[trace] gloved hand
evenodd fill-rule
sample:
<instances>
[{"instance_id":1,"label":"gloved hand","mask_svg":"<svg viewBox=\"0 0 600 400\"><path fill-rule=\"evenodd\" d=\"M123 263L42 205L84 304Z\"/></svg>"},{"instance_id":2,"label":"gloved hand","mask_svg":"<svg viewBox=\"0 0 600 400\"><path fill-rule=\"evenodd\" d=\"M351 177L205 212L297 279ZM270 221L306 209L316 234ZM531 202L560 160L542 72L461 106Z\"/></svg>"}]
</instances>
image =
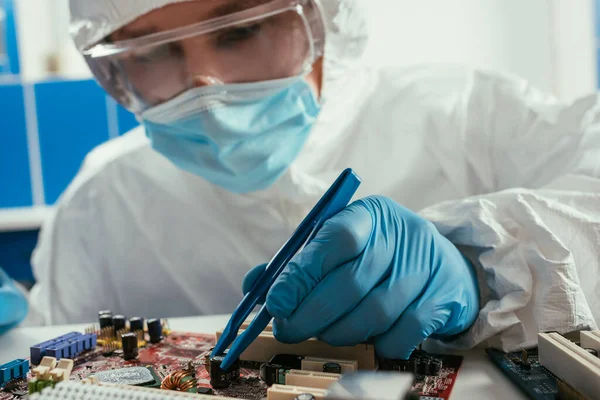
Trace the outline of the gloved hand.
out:
<instances>
[{"instance_id":1,"label":"gloved hand","mask_svg":"<svg viewBox=\"0 0 600 400\"><path fill-rule=\"evenodd\" d=\"M374 337L376 350L380 356L392 359L407 359L418 345L430 336L440 339L456 335L468 329L476 319L479 309L479 294L476 275L471 265L448 239L442 236L430 222L385 197L372 197L355 202L326 222L313 241L294 257L273 285L266 298L267 309L274 318L274 335L282 342L295 343L314 337L336 346L354 345ZM250 271L244 279L244 292L248 290L264 269L263 265Z\"/></svg>"},{"instance_id":2,"label":"gloved hand","mask_svg":"<svg viewBox=\"0 0 600 400\"><path fill-rule=\"evenodd\" d=\"M2 269L0 269L0 335L12 328L24 320L28 311L28 306L26 298L20 290L16 287L14 283Z\"/></svg>"}]
</instances>

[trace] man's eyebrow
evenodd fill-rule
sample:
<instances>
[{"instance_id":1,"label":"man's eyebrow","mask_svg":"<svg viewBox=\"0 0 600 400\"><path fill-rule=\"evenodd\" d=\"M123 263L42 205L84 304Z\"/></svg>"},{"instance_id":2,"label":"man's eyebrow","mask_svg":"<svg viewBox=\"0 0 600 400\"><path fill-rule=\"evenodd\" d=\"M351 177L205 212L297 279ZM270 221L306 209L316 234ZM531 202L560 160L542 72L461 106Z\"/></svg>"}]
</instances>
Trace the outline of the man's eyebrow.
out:
<instances>
[{"instance_id":1,"label":"man's eyebrow","mask_svg":"<svg viewBox=\"0 0 600 400\"><path fill-rule=\"evenodd\" d=\"M227 3L220 6L211 11L207 19L211 19L221 17L238 12L243 11L269 2L273 0L232 0Z\"/></svg>"}]
</instances>

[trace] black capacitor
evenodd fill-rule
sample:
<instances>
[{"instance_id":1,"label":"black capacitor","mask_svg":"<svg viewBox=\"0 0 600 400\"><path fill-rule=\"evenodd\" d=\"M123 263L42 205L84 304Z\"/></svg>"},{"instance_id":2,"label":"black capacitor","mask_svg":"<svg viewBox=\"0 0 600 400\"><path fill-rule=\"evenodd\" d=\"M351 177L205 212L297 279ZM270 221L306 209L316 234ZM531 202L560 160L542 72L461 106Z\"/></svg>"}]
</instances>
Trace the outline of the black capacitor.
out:
<instances>
[{"instance_id":1,"label":"black capacitor","mask_svg":"<svg viewBox=\"0 0 600 400\"><path fill-rule=\"evenodd\" d=\"M430 373L431 359L427 357L425 357L420 359L421 361L418 368L417 374L422 375L429 375Z\"/></svg>"},{"instance_id":2,"label":"black capacitor","mask_svg":"<svg viewBox=\"0 0 600 400\"><path fill-rule=\"evenodd\" d=\"M416 358L412 357L407 361L407 364L402 372L405 372L416 373L416 369L415 362Z\"/></svg>"},{"instance_id":3,"label":"black capacitor","mask_svg":"<svg viewBox=\"0 0 600 400\"><path fill-rule=\"evenodd\" d=\"M597 350L589 348L585 348L584 350L593 355L597 357L599 356L599 352Z\"/></svg>"},{"instance_id":4,"label":"black capacitor","mask_svg":"<svg viewBox=\"0 0 600 400\"><path fill-rule=\"evenodd\" d=\"M296 396L294 400L315 400L315 398L312 394L306 393L304 393L297 396Z\"/></svg>"},{"instance_id":5,"label":"black capacitor","mask_svg":"<svg viewBox=\"0 0 600 400\"><path fill-rule=\"evenodd\" d=\"M228 388L232 382L239 378L240 374L240 366L239 359L234 362L234 363L228 371L221 370L221 365L227 353L227 350L223 355L210 358L209 370L210 378L210 384L213 388L217 389L221 389Z\"/></svg>"},{"instance_id":6,"label":"black capacitor","mask_svg":"<svg viewBox=\"0 0 600 400\"><path fill-rule=\"evenodd\" d=\"M98 316L101 317L103 315L110 315L112 318L112 311L110 310L103 310L98 312Z\"/></svg>"},{"instance_id":7,"label":"black capacitor","mask_svg":"<svg viewBox=\"0 0 600 400\"><path fill-rule=\"evenodd\" d=\"M122 335L122 344L123 356L124 360L130 360L138 358L138 346L137 335L134 333L126 333Z\"/></svg>"},{"instance_id":8,"label":"black capacitor","mask_svg":"<svg viewBox=\"0 0 600 400\"><path fill-rule=\"evenodd\" d=\"M126 320L125 316L121 315L116 315L112 317L113 321L113 324L115 332L115 333L123 329L125 329L126 325Z\"/></svg>"},{"instance_id":9,"label":"black capacitor","mask_svg":"<svg viewBox=\"0 0 600 400\"><path fill-rule=\"evenodd\" d=\"M148 333L150 338L150 343L158 343L163 339L162 332L162 324L160 319L149 319L147 322Z\"/></svg>"},{"instance_id":10,"label":"black capacitor","mask_svg":"<svg viewBox=\"0 0 600 400\"><path fill-rule=\"evenodd\" d=\"M130 331L132 332L139 331L137 330L143 331L144 323L144 319L139 317L132 317L134 318L130 318L129 322L130 326Z\"/></svg>"},{"instance_id":11,"label":"black capacitor","mask_svg":"<svg viewBox=\"0 0 600 400\"><path fill-rule=\"evenodd\" d=\"M443 361L440 359L435 358L437 359L432 359L430 366L430 373L429 375L435 376L439 376L443 367Z\"/></svg>"},{"instance_id":12,"label":"black capacitor","mask_svg":"<svg viewBox=\"0 0 600 400\"><path fill-rule=\"evenodd\" d=\"M339 363L335 363L331 362L323 365L323 372L330 373L341 374L341 366Z\"/></svg>"},{"instance_id":13,"label":"black capacitor","mask_svg":"<svg viewBox=\"0 0 600 400\"><path fill-rule=\"evenodd\" d=\"M113 321L112 316L108 314L104 314L99 317L99 322L101 330L102 329L108 327L112 327L113 325Z\"/></svg>"},{"instance_id":14,"label":"black capacitor","mask_svg":"<svg viewBox=\"0 0 600 400\"><path fill-rule=\"evenodd\" d=\"M422 359L420 358L414 358L413 369L413 373L416 374L420 374L421 368Z\"/></svg>"},{"instance_id":15,"label":"black capacitor","mask_svg":"<svg viewBox=\"0 0 600 400\"><path fill-rule=\"evenodd\" d=\"M393 360L379 359L379 370L384 371L412 372L414 367L414 359L410 358L412 359L406 360Z\"/></svg>"}]
</instances>

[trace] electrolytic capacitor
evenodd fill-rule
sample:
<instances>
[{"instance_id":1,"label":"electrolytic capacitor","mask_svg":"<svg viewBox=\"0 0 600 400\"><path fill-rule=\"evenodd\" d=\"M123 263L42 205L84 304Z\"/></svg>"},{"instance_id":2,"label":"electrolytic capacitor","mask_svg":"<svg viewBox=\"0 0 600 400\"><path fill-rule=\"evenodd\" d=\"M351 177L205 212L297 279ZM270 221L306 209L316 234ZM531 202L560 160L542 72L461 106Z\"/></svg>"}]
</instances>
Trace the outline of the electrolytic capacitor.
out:
<instances>
[{"instance_id":1,"label":"electrolytic capacitor","mask_svg":"<svg viewBox=\"0 0 600 400\"><path fill-rule=\"evenodd\" d=\"M122 344L123 356L124 360L130 360L138 358L138 346L137 335L134 333L127 333L122 335Z\"/></svg>"},{"instance_id":2,"label":"electrolytic capacitor","mask_svg":"<svg viewBox=\"0 0 600 400\"><path fill-rule=\"evenodd\" d=\"M130 326L130 331L132 332L139 331L137 330L143 331L144 321L144 319L139 317L132 317L134 318L130 318L129 322Z\"/></svg>"},{"instance_id":3,"label":"electrolytic capacitor","mask_svg":"<svg viewBox=\"0 0 600 400\"><path fill-rule=\"evenodd\" d=\"M123 329L125 329L126 325L126 320L125 316L121 315L116 315L112 317L115 333Z\"/></svg>"},{"instance_id":4,"label":"electrolytic capacitor","mask_svg":"<svg viewBox=\"0 0 600 400\"><path fill-rule=\"evenodd\" d=\"M422 359L420 358L415 358L414 360L413 369L413 373L416 374L421 374L421 367Z\"/></svg>"},{"instance_id":5,"label":"electrolytic capacitor","mask_svg":"<svg viewBox=\"0 0 600 400\"><path fill-rule=\"evenodd\" d=\"M162 332L162 324L160 319L149 319L147 322L148 333L150 338L150 343L158 343L163 339Z\"/></svg>"},{"instance_id":6,"label":"electrolytic capacitor","mask_svg":"<svg viewBox=\"0 0 600 400\"><path fill-rule=\"evenodd\" d=\"M98 316L100 317L104 315L108 315L112 317L112 312L113 311L109 310L98 311Z\"/></svg>"},{"instance_id":7,"label":"electrolytic capacitor","mask_svg":"<svg viewBox=\"0 0 600 400\"><path fill-rule=\"evenodd\" d=\"M323 372L328 373L342 374L341 373L341 365L338 363L337 363L330 362L323 365Z\"/></svg>"},{"instance_id":8,"label":"electrolytic capacitor","mask_svg":"<svg viewBox=\"0 0 600 400\"><path fill-rule=\"evenodd\" d=\"M308 393L304 393L297 396L296 396L294 400L315 400L315 399L314 395Z\"/></svg>"},{"instance_id":9,"label":"electrolytic capacitor","mask_svg":"<svg viewBox=\"0 0 600 400\"><path fill-rule=\"evenodd\" d=\"M439 376L443 367L443 361L440 359L435 359L431 360L430 369L430 375L433 376Z\"/></svg>"},{"instance_id":10,"label":"electrolytic capacitor","mask_svg":"<svg viewBox=\"0 0 600 400\"><path fill-rule=\"evenodd\" d=\"M402 372L406 372L415 373L415 358L411 357L410 359L406 361L406 364L403 370L399 371Z\"/></svg>"},{"instance_id":11,"label":"electrolytic capacitor","mask_svg":"<svg viewBox=\"0 0 600 400\"><path fill-rule=\"evenodd\" d=\"M240 366L239 359L235 361L229 370L225 371L221 369L221 365L228 351L227 349L222 356L215 356L209 359L209 366L210 384L213 388L218 389L223 389L229 387L232 383L234 381L238 379L240 375Z\"/></svg>"},{"instance_id":12,"label":"electrolytic capacitor","mask_svg":"<svg viewBox=\"0 0 600 400\"><path fill-rule=\"evenodd\" d=\"M430 375L431 358L425 357L421 358L421 362L417 373L420 375Z\"/></svg>"},{"instance_id":13,"label":"electrolytic capacitor","mask_svg":"<svg viewBox=\"0 0 600 400\"><path fill-rule=\"evenodd\" d=\"M113 325L113 321L112 316L108 314L104 314L99 317L100 330L101 329L108 327L112 327Z\"/></svg>"}]
</instances>

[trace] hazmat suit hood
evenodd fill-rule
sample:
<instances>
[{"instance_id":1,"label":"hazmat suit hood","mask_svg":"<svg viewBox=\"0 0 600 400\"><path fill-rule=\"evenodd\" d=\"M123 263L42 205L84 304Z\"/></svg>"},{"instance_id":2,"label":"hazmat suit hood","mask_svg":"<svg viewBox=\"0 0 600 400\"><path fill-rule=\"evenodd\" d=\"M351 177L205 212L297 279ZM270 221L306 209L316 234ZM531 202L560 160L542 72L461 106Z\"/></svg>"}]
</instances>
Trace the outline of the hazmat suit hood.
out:
<instances>
[{"instance_id":1,"label":"hazmat suit hood","mask_svg":"<svg viewBox=\"0 0 600 400\"><path fill-rule=\"evenodd\" d=\"M324 78L322 92L324 99L331 92L346 70L356 65L363 55L367 42L368 37L367 20L360 0L317 0L323 9L327 32L324 62ZM140 17L152 11L168 5L188 1L207 1L205 0L102 0L70 0L71 20L70 32L76 46L80 51L98 42L107 36Z\"/></svg>"}]
</instances>

